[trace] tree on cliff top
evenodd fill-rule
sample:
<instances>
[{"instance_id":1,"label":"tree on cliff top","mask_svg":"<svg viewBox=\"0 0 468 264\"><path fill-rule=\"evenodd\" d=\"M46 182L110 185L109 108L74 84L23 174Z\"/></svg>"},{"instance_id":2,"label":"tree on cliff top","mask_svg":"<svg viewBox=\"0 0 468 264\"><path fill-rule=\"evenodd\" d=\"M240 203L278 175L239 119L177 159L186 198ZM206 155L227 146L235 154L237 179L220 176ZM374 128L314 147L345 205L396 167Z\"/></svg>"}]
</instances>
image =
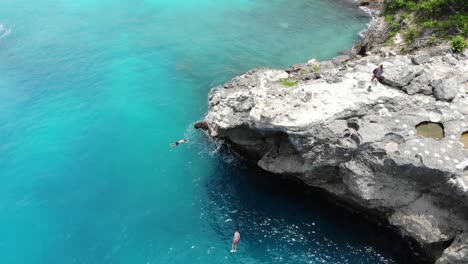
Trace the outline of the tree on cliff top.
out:
<instances>
[{"instance_id":1,"label":"tree on cliff top","mask_svg":"<svg viewBox=\"0 0 468 264\"><path fill-rule=\"evenodd\" d=\"M391 15L400 13L407 14L412 14L417 24L426 28L434 29L446 36L451 36L460 34L466 37L468 36L468 0L385 0L385 15Z\"/></svg>"}]
</instances>

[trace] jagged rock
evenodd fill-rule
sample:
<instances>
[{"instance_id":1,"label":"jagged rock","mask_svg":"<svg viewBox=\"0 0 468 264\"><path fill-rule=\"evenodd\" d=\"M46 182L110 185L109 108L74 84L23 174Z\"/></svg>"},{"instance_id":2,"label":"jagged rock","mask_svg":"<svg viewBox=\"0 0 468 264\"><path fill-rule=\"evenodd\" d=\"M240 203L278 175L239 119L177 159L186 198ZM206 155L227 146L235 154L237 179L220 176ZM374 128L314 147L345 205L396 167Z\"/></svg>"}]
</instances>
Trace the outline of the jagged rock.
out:
<instances>
[{"instance_id":1,"label":"jagged rock","mask_svg":"<svg viewBox=\"0 0 468 264\"><path fill-rule=\"evenodd\" d=\"M331 61L336 65L341 66L343 65L341 64L343 64L347 61L351 59L349 55L340 55L336 57Z\"/></svg>"},{"instance_id":2,"label":"jagged rock","mask_svg":"<svg viewBox=\"0 0 468 264\"><path fill-rule=\"evenodd\" d=\"M459 92L459 85L455 78L451 78L449 79L438 80L432 84L433 90L434 95L438 100L449 101L453 100L457 95Z\"/></svg>"},{"instance_id":3,"label":"jagged rock","mask_svg":"<svg viewBox=\"0 0 468 264\"><path fill-rule=\"evenodd\" d=\"M457 60L455 59L451 53L449 53L445 55L442 59L442 60L450 65L455 65L457 64Z\"/></svg>"},{"instance_id":4,"label":"jagged rock","mask_svg":"<svg viewBox=\"0 0 468 264\"><path fill-rule=\"evenodd\" d=\"M370 1L368 0L361 0L360 2L359 0L359 5L362 6L366 6L370 5Z\"/></svg>"},{"instance_id":5,"label":"jagged rock","mask_svg":"<svg viewBox=\"0 0 468 264\"><path fill-rule=\"evenodd\" d=\"M298 72L305 68L304 66L306 65L298 64L294 64L296 65L293 65L287 68L285 71L289 74Z\"/></svg>"},{"instance_id":6,"label":"jagged rock","mask_svg":"<svg viewBox=\"0 0 468 264\"><path fill-rule=\"evenodd\" d=\"M379 17L367 31L364 38L357 43L354 47L354 49L357 54L364 55L369 51L373 50L373 49L378 47L382 44L385 43L388 37L388 33L392 30L385 21L383 17Z\"/></svg>"},{"instance_id":7,"label":"jagged rock","mask_svg":"<svg viewBox=\"0 0 468 264\"><path fill-rule=\"evenodd\" d=\"M333 62L329 61L322 61L324 62L319 62L316 64L313 65L317 65L319 66L321 70L329 70L334 68L334 66Z\"/></svg>"},{"instance_id":8,"label":"jagged rock","mask_svg":"<svg viewBox=\"0 0 468 264\"><path fill-rule=\"evenodd\" d=\"M413 95L419 93L426 95L431 95L433 89L430 85L430 84L433 80L433 76L429 73L426 71L412 80L410 84L402 88L405 91L410 95Z\"/></svg>"},{"instance_id":9,"label":"jagged rock","mask_svg":"<svg viewBox=\"0 0 468 264\"><path fill-rule=\"evenodd\" d=\"M453 243L451 248L446 249L459 232L468 232L468 179L462 172L468 165L468 152L458 140L462 131L468 131L468 98L463 95L454 95L446 87L463 86L467 82L454 84L454 76L464 76L468 67L468 60L459 60L456 65L449 65L440 57L433 57L422 67L413 65L407 56L398 56L383 58L377 55L347 60L351 68L337 64L333 67L330 62L316 62L329 67L320 69L321 79L300 82L297 86L285 88L278 81L283 78L295 78L296 74L312 66L304 64L290 73L281 70L257 69L235 78L222 89L214 89L209 97L209 110L205 118L210 128L216 129L219 138L224 138L263 169L272 172L296 177L311 186L321 188L341 199L358 207L368 209L384 218L403 235L412 239L432 261L444 254L439 263L449 263L456 259L464 260L463 250L468 246L466 239ZM444 138L438 140L418 135L415 126L428 121L442 123ZM370 83L371 71L380 64L384 65L384 81L392 86ZM433 86L437 98L452 98L447 102L440 102L430 95ZM435 78L443 80L434 83Z\"/></svg>"},{"instance_id":10,"label":"jagged rock","mask_svg":"<svg viewBox=\"0 0 468 264\"><path fill-rule=\"evenodd\" d=\"M411 59L413 63L413 64L418 65L419 65L429 62L430 58L431 57L427 54L422 54L424 55L419 55L414 57Z\"/></svg>"},{"instance_id":11,"label":"jagged rock","mask_svg":"<svg viewBox=\"0 0 468 264\"><path fill-rule=\"evenodd\" d=\"M422 73L422 69L418 66L397 65L395 66L385 67L382 76L382 83L395 87L401 88L407 85L417 76Z\"/></svg>"},{"instance_id":12,"label":"jagged rock","mask_svg":"<svg viewBox=\"0 0 468 264\"><path fill-rule=\"evenodd\" d=\"M437 260L436 264L464 264L468 263L468 235L467 233L463 233L456 238L450 247L445 250L442 256Z\"/></svg>"},{"instance_id":13,"label":"jagged rock","mask_svg":"<svg viewBox=\"0 0 468 264\"><path fill-rule=\"evenodd\" d=\"M451 51L452 49L450 45L444 45L439 45L432 47L431 47L426 50L418 52L428 54L432 57L435 56L442 56L450 53L453 51Z\"/></svg>"}]
</instances>

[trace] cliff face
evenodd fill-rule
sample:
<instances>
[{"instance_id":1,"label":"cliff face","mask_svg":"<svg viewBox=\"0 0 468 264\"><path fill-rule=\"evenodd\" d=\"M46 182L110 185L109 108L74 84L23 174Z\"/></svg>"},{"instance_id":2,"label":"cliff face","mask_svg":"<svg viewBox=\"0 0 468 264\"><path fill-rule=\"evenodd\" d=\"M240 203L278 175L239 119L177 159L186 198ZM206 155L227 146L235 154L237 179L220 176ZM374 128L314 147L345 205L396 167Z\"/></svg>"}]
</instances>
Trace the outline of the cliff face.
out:
<instances>
[{"instance_id":1,"label":"cliff face","mask_svg":"<svg viewBox=\"0 0 468 264\"><path fill-rule=\"evenodd\" d=\"M468 72L467 53L455 56L441 48L411 58L406 56L381 57L373 55L351 59L346 56L323 62L310 61L306 64L296 65L286 70L257 69L235 78L223 87L212 91L209 97L209 111L205 119L213 135L234 146L265 170L275 173L297 177L309 185L322 188L340 199L379 214L404 235L416 242L427 256L438 263L468 263L468 150L461 140L462 134L468 130ZM383 63L384 70L380 83L370 83L372 70Z\"/></svg>"}]
</instances>

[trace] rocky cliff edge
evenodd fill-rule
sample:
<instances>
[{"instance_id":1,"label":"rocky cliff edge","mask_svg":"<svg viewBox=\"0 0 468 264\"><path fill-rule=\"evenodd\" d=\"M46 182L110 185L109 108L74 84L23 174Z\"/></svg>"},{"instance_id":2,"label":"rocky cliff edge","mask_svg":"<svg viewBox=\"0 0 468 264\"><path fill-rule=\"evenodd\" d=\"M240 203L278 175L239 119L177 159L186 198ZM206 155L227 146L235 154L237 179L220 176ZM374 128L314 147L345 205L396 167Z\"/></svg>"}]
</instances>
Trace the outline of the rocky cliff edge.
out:
<instances>
[{"instance_id":1,"label":"rocky cliff edge","mask_svg":"<svg viewBox=\"0 0 468 264\"><path fill-rule=\"evenodd\" d=\"M266 171L296 177L311 186L321 188L342 200L378 214L413 242L426 257L439 263L468 263L468 145L463 144L462 137L468 130L468 53L453 55L449 49L438 48L434 51L425 50L413 56L395 56L385 57L373 55L353 58L341 56L329 61L320 62L312 60L307 63L293 66L285 70L257 69L235 78L220 88L213 90L209 96L209 110L205 118L205 124L213 136L225 140ZM383 65L384 71L379 83L371 83L371 72L379 65Z\"/></svg>"}]
</instances>

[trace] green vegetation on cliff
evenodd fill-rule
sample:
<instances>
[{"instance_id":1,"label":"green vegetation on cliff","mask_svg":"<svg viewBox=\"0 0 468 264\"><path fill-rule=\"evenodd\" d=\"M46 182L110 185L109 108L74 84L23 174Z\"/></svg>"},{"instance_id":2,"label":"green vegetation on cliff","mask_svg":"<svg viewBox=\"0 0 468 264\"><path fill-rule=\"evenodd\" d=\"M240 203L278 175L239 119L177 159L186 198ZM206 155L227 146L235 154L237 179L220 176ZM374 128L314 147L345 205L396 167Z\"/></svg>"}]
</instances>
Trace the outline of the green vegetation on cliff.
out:
<instances>
[{"instance_id":1,"label":"green vegetation on cliff","mask_svg":"<svg viewBox=\"0 0 468 264\"><path fill-rule=\"evenodd\" d=\"M298 85L298 81L292 79L286 78L282 79L281 80L280 78L279 83L286 87L291 87L296 85L297 83Z\"/></svg>"},{"instance_id":2,"label":"green vegetation on cliff","mask_svg":"<svg viewBox=\"0 0 468 264\"><path fill-rule=\"evenodd\" d=\"M452 46L455 52L460 52L467 46L466 37L468 37L468 0L385 0L385 19L392 29L388 37L392 38L397 32L401 33L403 38L408 46L413 45L415 40L419 38L424 40L424 45L432 45L436 43L439 38L447 40L452 37Z\"/></svg>"},{"instance_id":3,"label":"green vegetation on cliff","mask_svg":"<svg viewBox=\"0 0 468 264\"><path fill-rule=\"evenodd\" d=\"M463 36L459 35L457 35L451 39L452 47L453 51L456 52L461 52L466 48L468 47L468 43Z\"/></svg>"},{"instance_id":4,"label":"green vegetation on cliff","mask_svg":"<svg viewBox=\"0 0 468 264\"><path fill-rule=\"evenodd\" d=\"M434 28L442 31L447 34L463 34L466 38L468 31L468 1L464 0L386 0L385 7L385 13L388 15L399 13L403 13L405 17L414 16L415 22L427 28Z\"/></svg>"}]
</instances>

